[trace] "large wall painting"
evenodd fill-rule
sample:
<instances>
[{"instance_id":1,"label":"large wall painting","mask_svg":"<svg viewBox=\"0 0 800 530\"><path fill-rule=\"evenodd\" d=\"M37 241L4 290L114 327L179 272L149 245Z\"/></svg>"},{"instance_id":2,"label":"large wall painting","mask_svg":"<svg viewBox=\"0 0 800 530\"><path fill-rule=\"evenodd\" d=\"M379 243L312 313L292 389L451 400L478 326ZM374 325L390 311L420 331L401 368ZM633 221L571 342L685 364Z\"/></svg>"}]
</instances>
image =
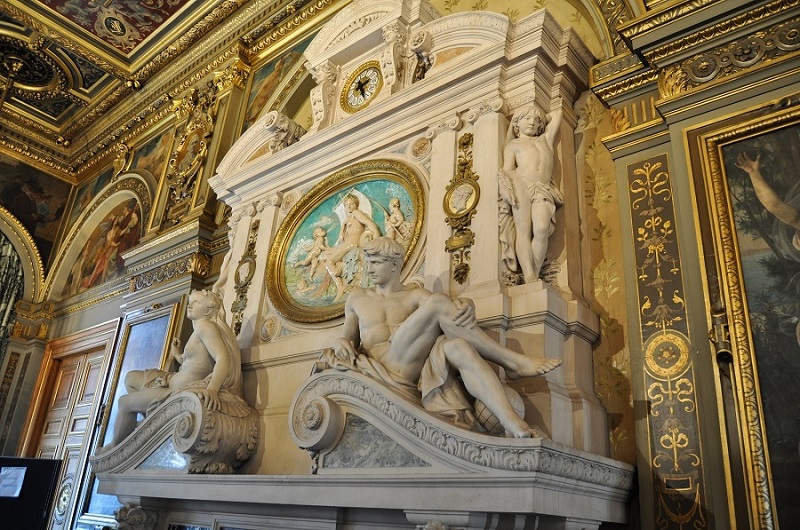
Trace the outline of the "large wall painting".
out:
<instances>
[{"instance_id":1,"label":"large wall painting","mask_svg":"<svg viewBox=\"0 0 800 530\"><path fill-rule=\"evenodd\" d=\"M124 271L123 253L137 244L142 234L141 209L136 199L130 198L122 201L112 209L94 229L82 248L70 271L69 275L61 293L63 297L78 294L121 275ZM84 227L86 231L92 227Z\"/></svg>"},{"instance_id":2,"label":"large wall painting","mask_svg":"<svg viewBox=\"0 0 800 530\"><path fill-rule=\"evenodd\" d=\"M45 264L47 263L62 220L71 185L57 179L7 156L0 154L0 204L12 213L28 231L32 235Z\"/></svg>"},{"instance_id":3,"label":"large wall painting","mask_svg":"<svg viewBox=\"0 0 800 530\"><path fill-rule=\"evenodd\" d=\"M167 130L149 140L136 150L133 156L130 166L130 170L145 170L152 174L158 182L166 166L175 132L171 128Z\"/></svg>"},{"instance_id":4,"label":"large wall painting","mask_svg":"<svg viewBox=\"0 0 800 530\"><path fill-rule=\"evenodd\" d=\"M290 319L301 322L320 322L341 316L347 293L357 286L369 287L369 279L365 273L361 249L371 239L382 236L390 237L404 245L407 260L415 248L421 232L424 208L422 189L419 180L409 167L394 161L378 160L355 164L327 178L302 197L289 213L279 229L270 253L267 270L273 275L267 279L269 295L277 311Z\"/></svg>"},{"instance_id":5,"label":"large wall painting","mask_svg":"<svg viewBox=\"0 0 800 530\"><path fill-rule=\"evenodd\" d=\"M298 63L304 62L303 52L313 37L309 37L275 60L268 62L253 74L253 78L246 108L242 132L246 130L258 119L267 104L290 72L296 69Z\"/></svg>"},{"instance_id":6,"label":"large wall painting","mask_svg":"<svg viewBox=\"0 0 800 530\"><path fill-rule=\"evenodd\" d=\"M772 121L755 130L744 128L734 135L741 138L721 146L722 175L716 175L718 182L726 181L730 210L735 230L735 242L728 241L737 247L742 280L729 278L730 300L728 304L732 312L736 342L735 356L743 366L741 389L745 403L739 405L751 415L744 420L751 427L759 423L764 426L754 430L755 434L765 428L767 453L760 442L749 457L757 461L760 457L768 464L772 480L775 514L781 528L791 527L800 517L800 491L795 484L800 472L800 320L800 179L797 169L800 165L800 126L796 121L791 125L776 129ZM766 493L758 503L760 514L769 514L769 499ZM762 473L753 477L756 485L768 492L767 479ZM732 265L727 274L735 274L735 255L726 257ZM748 329L751 334L752 354L747 336ZM763 417L759 418L759 402Z\"/></svg>"},{"instance_id":7,"label":"large wall painting","mask_svg":"<svg viewBox=\"0 0 800 530\"><path fill-rule=\"evenodd\" d=\"M77 220L80 214L86 210L92 201L103 188L110 183L114 172L114 168L109 168L104 171L96 178L80 187L73 202L73 206L68 221L68 226L73 226Z\"/></svg>"}]
</instances>

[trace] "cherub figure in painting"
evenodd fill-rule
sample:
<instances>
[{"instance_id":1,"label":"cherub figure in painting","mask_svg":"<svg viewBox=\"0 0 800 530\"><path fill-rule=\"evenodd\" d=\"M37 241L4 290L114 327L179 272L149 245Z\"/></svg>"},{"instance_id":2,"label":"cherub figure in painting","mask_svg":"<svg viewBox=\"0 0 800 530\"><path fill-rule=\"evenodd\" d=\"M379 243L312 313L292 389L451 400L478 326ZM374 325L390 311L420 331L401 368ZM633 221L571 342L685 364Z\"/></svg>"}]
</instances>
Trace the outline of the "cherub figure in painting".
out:
<instances>
[{"instance_id":1,"label":"cherub figure in painting","mask_svg":"<svg viewBox=\"0 0 800 530\"><path fill-rule=\"evenodd\" d=\"M328 250L327 235L327 231L322 227L316 227L312 232L313 240L311 246L303 260L295 263L294 267L308 267L307 275L309 279L313 279L319 262L319 258L323 251Z\"/></svg>"},{"instance_id":2,"label":"cherub figure in painting","mask_svg":"<svg viewBox=\"0 0 800 530\"><path fill-rule=\"evenodd\" d=\"M411 238L412 232L412 226L410 222L406 220L401 208L400 198L396 197L392 197L389 202L389 210L384 229L386 237L403 242L407 241Z\"/></svg>"}]
</instances>

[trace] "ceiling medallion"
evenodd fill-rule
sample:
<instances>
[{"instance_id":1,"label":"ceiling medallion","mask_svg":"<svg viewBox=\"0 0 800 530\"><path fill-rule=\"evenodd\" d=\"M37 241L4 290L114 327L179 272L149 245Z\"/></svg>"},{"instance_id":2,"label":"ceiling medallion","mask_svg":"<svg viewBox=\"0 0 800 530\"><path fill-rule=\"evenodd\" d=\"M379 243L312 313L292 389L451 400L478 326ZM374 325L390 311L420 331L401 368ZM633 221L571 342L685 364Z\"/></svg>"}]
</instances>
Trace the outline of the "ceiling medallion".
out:
<instances>
[{"instance_id":1,"label":"ceiling medallion","mask_svg":"<svg viewBox=\"0 0 800 530\"><path fill-rule=\"evenodd\" d=\"M0 36L0 76L4 77L7 82L13 78L14 95L22 95L27 92L35 92L39 93L48 92L57 93L65 88L65 77L52 59L43 53L34 52L21 41L10 37Z\"/></svg>"}]
</instances>

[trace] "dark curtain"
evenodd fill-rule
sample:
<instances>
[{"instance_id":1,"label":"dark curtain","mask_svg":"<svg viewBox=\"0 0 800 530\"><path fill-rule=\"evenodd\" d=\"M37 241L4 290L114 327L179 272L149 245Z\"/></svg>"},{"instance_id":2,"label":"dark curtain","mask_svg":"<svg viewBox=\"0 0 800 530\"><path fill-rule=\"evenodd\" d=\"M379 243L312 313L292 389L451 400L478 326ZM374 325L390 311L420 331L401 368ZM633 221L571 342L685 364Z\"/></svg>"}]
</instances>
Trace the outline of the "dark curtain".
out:
<instances>
[{"instance_id":1,"label":"dark curtain","mask_svg":"<svg viewBox=\"0 0 800 530\"><path fill-rule=\"evenodd\" d=\"M0 233L0 366L4 359L9 337L13 327L15 312L15 303L22 294L24 285L23 280L23 272L19 256L6 236Z\"/></svg>"}]
</instances>

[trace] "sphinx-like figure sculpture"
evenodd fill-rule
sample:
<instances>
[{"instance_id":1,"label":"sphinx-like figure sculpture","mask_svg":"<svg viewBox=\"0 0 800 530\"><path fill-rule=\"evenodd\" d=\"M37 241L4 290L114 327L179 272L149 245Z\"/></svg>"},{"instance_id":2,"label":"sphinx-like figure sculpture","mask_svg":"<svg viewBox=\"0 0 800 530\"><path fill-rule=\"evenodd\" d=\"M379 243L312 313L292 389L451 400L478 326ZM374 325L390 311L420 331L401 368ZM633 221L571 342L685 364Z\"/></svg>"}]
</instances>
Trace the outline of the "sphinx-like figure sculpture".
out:
<instances>
[{"instance_id":1,"label":"sphinx-like figure sculpture","mask_svg":"<svg viewBox=\"0 0 800 530\"><path fill-rule=\"evenodd\" d=\"M549 237L555 229L555 212L563 203L563 196L553 180L554 148L563 112L559 109L543 117L538 110L528 106L517 111L512 118L503 155L503 166L499 176L500 210L500 237L504 264L512 275L521 271L526 284L538 280L547 253Z\"/></svg>"},{"instance_id":2,"label":"sphinx-like figure sculpture","mask_svg":"<svg viewBox=\"0 0 800 530\"><path fill-rule=\"evenodd\" d=\"M107 453L128 439L136 431L138 414L146 414L143 425L161 405L184 395L198 405L197 418L190 420L190 425L208 423L204 428L219 431L210 436L208 431L203 435L213 442L213 447L237 446L235 462L228 461L232 455L214 455L215 450L197 448L188 452L205 453L200 459L190 463L189 470L193 472L228 472L250 454L240 447L254 447L256 427L253 412L243 398L242 387L241 355L236 338L225 320L220 295L208 290L192 290L187 305L187 315L193 326L193 332L181 351L179 339L174 338L170 346L170 355L181 366L176 373L158 369L132 370L127 373L124 381L128 393L119 398L111 443L97 451L98 456ZM205 422L213 416L213 421Z\"/></svg>"},{"instance_id":3,"label":"sphinx-like figure sculpture","mask_svg":"<svg viewBox=\"0 0 800 530\"><path fill-rule=\"evenodd\" d=\"M375 288L357 288L351 292L346 302L343 334L332 348L323 353L329 365L339 369L358 371L381 381L413 402L421 402L426 410L449 419L459 426L470 430L476 428L471 404L463 390L482 402L493 413L508 435L519 438L543 435L535 428L529 427L513 408L498 376L486 361L491 361L503 367L511 378L541 375L559 366L562 362L549 359L538 360L507 349L490 338L476 323L474 306L468 298L454 300L442 293L434 293L422 288L403 285L400 276L405 248L392 239L383 237L369 242L364 249L368 272Z\"/></svg>"}]
</instances>

